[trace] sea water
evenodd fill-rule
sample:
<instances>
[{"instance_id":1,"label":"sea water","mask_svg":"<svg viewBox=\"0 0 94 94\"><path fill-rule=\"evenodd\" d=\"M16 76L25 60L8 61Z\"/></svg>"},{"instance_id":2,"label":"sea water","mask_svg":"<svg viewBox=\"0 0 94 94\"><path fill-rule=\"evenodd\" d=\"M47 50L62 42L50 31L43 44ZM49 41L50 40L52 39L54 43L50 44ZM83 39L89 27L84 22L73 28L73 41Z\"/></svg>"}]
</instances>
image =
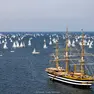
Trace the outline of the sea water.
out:
<instances>
[{"instance_id":1,"label":"sea water","mask_svg":"<svg viewBox=\"0 0 94 94\"><path fill-rule=\"evenodd\" d=\"M8 49L3 49L1 44L0 46L0 53L4 54L0 57L0 94L93 94L94 92L94 88L93 87L89 89L85 89L77 88L77 87L65 84L55 81L53 81L49 79L47 74L45 71L46 68L51 66L51 64L54 65L54 62L53 64L50 62L48 61L51 59L50 54L54 52L54 45L49 45L49 35L54 34L54 33L59 35L61 36L65 33L59 32L61 33L53 32L47 32L42 34L44 34L44 36L41 36L33 37L31 46L28 46L28 39L32 36L28 35L23 38L23 40L26 45L24 48L17 48L13 50L16 52L12 53L10 52L12 44L11 45L8 41ZM38 55L32 55L32 52L35 47L41 53ZM43 49L43 40L45 39L47 40L47 44L48 48L47 49ZM23 32L21 33L20 31L20 36L22 36L25 34L36 34L39 32L35 33ZM9 35L13 34L15 35L19 33L17 32L14 33L8 32L2 34ZM90 48L90 52L94 53L94 46L91 50ZM63 41L61 40L60 39L60 43L64 45L65 45ZM93 34L94 36L94 33L86 33L91 36ZM94 73L94 71L93 67L91 71L93 71ZM81 33L75 33L79 35ZM89 50L87 47L87 51ZM74 34L73 32L72 34Z\"/></svg>"}]
</instances>

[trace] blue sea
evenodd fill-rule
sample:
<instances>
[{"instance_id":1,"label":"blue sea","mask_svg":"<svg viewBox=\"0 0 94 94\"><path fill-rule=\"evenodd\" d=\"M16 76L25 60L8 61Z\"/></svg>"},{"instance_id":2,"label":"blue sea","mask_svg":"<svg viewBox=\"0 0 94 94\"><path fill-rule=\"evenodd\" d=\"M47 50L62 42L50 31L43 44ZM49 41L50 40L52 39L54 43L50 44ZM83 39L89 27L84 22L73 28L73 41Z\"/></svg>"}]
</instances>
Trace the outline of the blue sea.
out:
<instances>
[{"instance_id":1,"label":"blue sea","mask_svg":"<svg viewBox=\"0 0 94 94\"><path fill-rule=\"evenodd\" d=\"M55 45L49 45L49 36L57 37L55 36L58 35L59 37L59 44L65 46L64 40L62 38L63 34L64 35L66 34L63 32L35 32L1 32L0 34L2 34L6 36L7 41L7 45L8 49L3 49L3 44L0 44L0 54L2 54L2 56L0 56L0 94L94 94L94 89L93 85L90 89L84 89L61 83L56 81L53 81L49 79L47 74L44 70L52 65L55 65L48 61L51 60L50 54L54 52L55 49L54 48ZM17 40L17 37L23 37L22 41L25 43L25 47L21 48L15 48L13 53L9 52L12 48L12 43L10 43L9 38L13 35L17 36L14 39L13 37L13 41ZM94 46L93 44L93 48L89 49L87 46L85 49L87 52L94 53ZM41 53L37 55L33 55L32 52L34 48L35 48ZM72 36L79 35L82 33L80 32L73 32L69 33ZM94 36L94 33L92 32L85 32L86 35L92 37ZM43 48L44 38L46 41L46 43L48 48L46 49ZM88 69L91 69L90 72L92 75L94 72L94 66L92 66ZM31 42L31 46L28 46L28 41L31 37L32 38ZM94 59L90 57L89 57L93 62ZM2 36L2 39L0 39L1 41L3 38ZM92 40L94 41L93 38Z\"/></svg>"}]
</instances>

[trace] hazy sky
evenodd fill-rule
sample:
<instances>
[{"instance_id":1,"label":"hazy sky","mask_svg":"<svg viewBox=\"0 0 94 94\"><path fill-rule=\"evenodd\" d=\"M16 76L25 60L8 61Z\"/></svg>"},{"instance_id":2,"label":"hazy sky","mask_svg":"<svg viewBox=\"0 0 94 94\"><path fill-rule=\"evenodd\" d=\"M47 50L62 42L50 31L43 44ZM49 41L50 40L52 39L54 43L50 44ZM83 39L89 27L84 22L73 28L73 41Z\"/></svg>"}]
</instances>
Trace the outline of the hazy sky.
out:
<instances>
[{"instance_id":1,"label":"hazy sky","mask_svg":"<svg viewBox=\"0 0 94 94\"><path fill-rule=\"evenodd\" d=\"M70 31L78 31L82 28L86 31L94 31L94 0L0 0L0 31L63 31L66 29L66 25L68 25Z\"/></svg>"}]
</instances>

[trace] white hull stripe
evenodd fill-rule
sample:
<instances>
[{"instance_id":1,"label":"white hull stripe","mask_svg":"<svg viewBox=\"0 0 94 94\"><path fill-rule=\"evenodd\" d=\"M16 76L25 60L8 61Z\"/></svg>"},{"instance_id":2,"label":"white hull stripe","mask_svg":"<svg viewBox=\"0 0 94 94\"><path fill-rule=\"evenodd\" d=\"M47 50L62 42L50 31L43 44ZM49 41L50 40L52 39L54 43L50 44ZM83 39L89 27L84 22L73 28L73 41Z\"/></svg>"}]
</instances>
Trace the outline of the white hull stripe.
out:
<instances>
[{"instance_id":1,"label":"white hull stripe","mask_svg":"<svg viewBox=\"0 0 94 94\"><path fill-rule=\"evenodd\" d=\"M94 81L80 81L69 79L57 76L51 74L47 74L53 77L60 78L60 79L70 81L77 82L81 83L79 82L91 82L92 83Z\"/></svg>"},{"instance_id":2,"label":"white hull stripe","mask_svg":"<svg viewBox=\"0 0 94 94\"><path fill-rule=\"evenodd\" d=\"M62 80L57 78L52 78L54 77L49 76L49 78L59 81L64 82L70 84L78 85L85 86L91 86L93 84L86 84L78 83L74 83Z\"/></svg>"}]
</instances>

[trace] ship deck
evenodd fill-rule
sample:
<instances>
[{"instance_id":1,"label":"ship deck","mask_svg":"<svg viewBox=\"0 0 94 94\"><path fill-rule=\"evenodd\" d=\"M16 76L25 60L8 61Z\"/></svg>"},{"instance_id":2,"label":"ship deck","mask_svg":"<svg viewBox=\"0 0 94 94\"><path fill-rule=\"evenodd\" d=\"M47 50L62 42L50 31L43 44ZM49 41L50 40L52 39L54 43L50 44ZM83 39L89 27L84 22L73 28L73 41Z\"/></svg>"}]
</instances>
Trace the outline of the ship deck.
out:
<instances>
[{"instance_id":1,"label":"ship deck","mask_svg":"<svg viewBox=\"0 0 94 94\"><path fill-rule=\"evenodd\" d=\"M71 72L67 73L63 70L65 69L58 70L55 68L48 68L47 67L46 72L55 76L61 77L73 80L84 81L94 81L94 78L88 75L83 74L85 75L81 74L83 73L77 72L75 73Z\"/></svg>"}]
</instances>

